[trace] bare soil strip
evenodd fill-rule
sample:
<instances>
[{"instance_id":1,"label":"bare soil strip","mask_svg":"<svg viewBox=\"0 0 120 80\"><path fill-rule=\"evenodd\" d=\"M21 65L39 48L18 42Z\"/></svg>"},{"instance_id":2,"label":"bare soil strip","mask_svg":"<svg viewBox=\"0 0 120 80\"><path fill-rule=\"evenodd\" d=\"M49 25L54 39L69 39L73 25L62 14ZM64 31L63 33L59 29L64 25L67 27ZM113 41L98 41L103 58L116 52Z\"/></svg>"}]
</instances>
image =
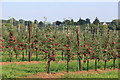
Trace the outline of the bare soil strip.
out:
<instances>
[{"instance_id":1,"label":"bare soil strip","mask_svg":"<svg viewBox=\"0 0 120 80\"><path fill-rule=\"evenodd\" d=\"M4 65L13 64L36 64L41 63L45 63L45 61L30 61L32 62L27 61L24 61L20 62L0 62L0 65Z\"/></svg>"},{"instance_id":2,"label":"bare soil strip","mask_svg":"<svg viewBox=\"0 0 120 80\"><path fill-rule=\"evenodd\" d=\"M31 62L27 61L23 61L19 62L0 62L0 65L4 65L13 64L35 64L42 63L46 63L48 61L29 61ZM58 62L62 63L66 63L65 59L64 61L60 60L61 61L51 61L54 63L58 63ZM76 62L76 60L72 60L69 62ZM93 61L95 60L91 60L89 61Z\"/></svg>"},{"instance_id":3,"label":"bare soil strip","mask_svg":"<svg viewBox=\"0 0 120 80\"><path fill-rule=\"evenodd\" d=\"M0 62L0 65L4 65L13 64L35 64L42 63L46 63L48 61L29 61L31 62L27 61L23 61L19 62ZM67 61L53 61L55 62L52 61L51 63L59 63L57 62L65 63ZM72 61L70 62L74 62L76 61Z\"/></svg>"},{"instance_id":4,"label":"bare soil strip","mask_svg":"<svg viewBox=\"0 0 120 80\"><path fill-rule=\"evenodd\" d=\"M25 77L26 78L47 78L45 79L50 78L61 78L61 76L63 76L67 74L99 74L111 71L116 70L114 71L118 71L118 69L105 69L107 70L101 69L96 70L98 71L93 70L85 71L81 71L69 72L70 73L64 72L57 72L48 74L46 73L41 73L43 72L39 73Z\"/></svg>"}]
</instances>

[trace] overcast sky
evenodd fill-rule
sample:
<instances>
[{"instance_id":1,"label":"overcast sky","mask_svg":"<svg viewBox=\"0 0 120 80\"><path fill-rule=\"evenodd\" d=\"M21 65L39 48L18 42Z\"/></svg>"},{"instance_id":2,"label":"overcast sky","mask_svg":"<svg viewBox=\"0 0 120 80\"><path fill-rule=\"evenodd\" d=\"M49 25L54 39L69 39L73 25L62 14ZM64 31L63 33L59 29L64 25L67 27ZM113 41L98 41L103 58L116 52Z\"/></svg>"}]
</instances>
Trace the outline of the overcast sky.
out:
<instances>
[{"instance_id":1,"label":"overcast sky","mask_svg":"<svg viewBox=\"0 0 120 80\"><path fill-rule=\"evenodd\" d=\"M19 19L32 20L32 21L36 19L39 21L43 21L44 20L44 16L48 17L47 18L48 23L49 22L53 22L57 20L63 21L65 19L69 19L71 18L75 20L76 22L80 17L84 19L86 18L90 18L92 22L96 17L98 17L100 21L108 22L118 18L118 2L3 2L2 5L2 19L9 19L9 16L13 17L18 20Z\"/></svg>"}]
</instances>

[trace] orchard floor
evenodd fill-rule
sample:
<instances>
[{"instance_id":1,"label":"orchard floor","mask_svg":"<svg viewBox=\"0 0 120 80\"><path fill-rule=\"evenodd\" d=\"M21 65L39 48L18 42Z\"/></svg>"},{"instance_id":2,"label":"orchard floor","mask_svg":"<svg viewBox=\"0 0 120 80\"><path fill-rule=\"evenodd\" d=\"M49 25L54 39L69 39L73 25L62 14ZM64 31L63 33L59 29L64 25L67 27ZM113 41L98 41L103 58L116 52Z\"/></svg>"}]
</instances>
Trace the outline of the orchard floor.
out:
<instances>
[{"instance_id":1,"label":"orchard floor","mask_svg":"<svg viewBox=\"0 0 120 80\"><path fill-rule=\"evenodd\" d=\"M47 78L45 79L50 78L66 78L64 77L62 76L71 75L78 75L78 74L82 75L86 74L84 75L94 74L92 75L99 74L97 75L101 74L106 73L113 71L119 72L118 71L118 69L107 69L105 70L101 69L97 69L97 71L93 70L85 71L78 71L72 72L66 73L68 72L63 72L49 73L50 74L46 73L39 73L25 77L26 78ZM69 77L68 76L68 78L69 78Z\"/></svg>"},{"instance_id":2,"label":"orchard floor","mask_svg":"<svg viewBox=\"0 0 120 80\"><path fill-rule=\"evenodd\" d=\"M27 61L23 61L19 62L0 62L0 65L4 65L13 64L35 64L42 63L46 63L46 61L29 61L31 62ZM64 61L56 61L62 63L66 63L65 59ZM75 59L74 61L70 61L72 62L76 62ZM89 61L93 61L95 60L91 60ZM54 62L53 60L52 62ZM83 60L82 59L82 61L83 61Z\"/></svg>"},{"instance_id":3,"label":"orchard floor","mask_svg":"<svg viewBox=\"0 0 120 80\"><path fill-rule=\"evenodd\" d=\"M20 62L0 62L0 65L4 65L13 64L36 64L41 63L45 63L47 61L33 61L29 62L27 61L24 61Z\"/></svg>"},{"instance_id":4,"label":"orchard floor","mask_svg":"<svg viewBox=\"0 0 120 80\"><path fill-rule=\"evenodd\" d=\"M117 68L113 69L112 64L112 60L107 63L107 67L108 66L106 70L102 69L104 68L104 62L102 61L101 60L98 64L99 69L98 67L97 71L94 70L94 61L92 61L90 62L89 71L86 71L86 63L83 63L83 67L82 65L83 71L77 71L77 64L75 59L74 61L70 61L69 68L70 66L69 70L70 69L69 73L65 72L66 70L66 61L57 61L51 62L51 73L49 74L46 73L46 61L35 61L27 62L29 61L15 62L0 62L0 65L2 65L2 73L4 78L118 78L118 65L116 62L116 67ZM117 61L118 63L118 60Z\"/></svg>"}]
</instances>

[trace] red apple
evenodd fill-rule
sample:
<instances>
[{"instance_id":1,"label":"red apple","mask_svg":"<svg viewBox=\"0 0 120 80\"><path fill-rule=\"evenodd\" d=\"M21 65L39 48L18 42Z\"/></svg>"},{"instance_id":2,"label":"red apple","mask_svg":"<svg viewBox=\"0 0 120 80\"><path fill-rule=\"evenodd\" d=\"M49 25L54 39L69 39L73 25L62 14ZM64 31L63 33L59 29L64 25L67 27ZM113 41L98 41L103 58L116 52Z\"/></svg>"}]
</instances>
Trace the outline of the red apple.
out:
<instances>
[{"instance_id":1,"label":"red apple","mask_svg":"<svg viewBox=\"0 0 120 80\"><path fill-rule=\"evenodd\" d=\"M69 45L65 45L65 47L69 47Z\"/></svg>"},{"instance_id":2,"label":"red apple","mask_svg":"<svg viewBox=\"0 0 120 80\"><path fill-rule=\"evenodd\" d=\"M71 51L71 49L67 49L67 51Z\"/></svg>"},{"instance_id":3,"label":"red apple","mask_svg":"<svg viewBox=\"0 0 120 80\"><path fill-rule=\"evenodd\" d=\"M49 38L49 40L54 40L51 38Z\"/></svg>"}]
</instances>

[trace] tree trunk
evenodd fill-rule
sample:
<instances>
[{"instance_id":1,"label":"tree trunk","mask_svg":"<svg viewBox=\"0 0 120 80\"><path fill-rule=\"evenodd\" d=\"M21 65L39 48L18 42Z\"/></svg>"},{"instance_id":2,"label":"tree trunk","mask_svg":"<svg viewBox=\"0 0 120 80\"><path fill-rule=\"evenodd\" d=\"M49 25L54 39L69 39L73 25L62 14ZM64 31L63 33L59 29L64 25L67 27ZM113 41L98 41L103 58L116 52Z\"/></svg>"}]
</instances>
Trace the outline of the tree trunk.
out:
<instances>
[{"instance_id":1,"label":"tree trunk","mask_svg":"<svg viewBox=\"0 0 120 80\"><path fill-rule=\"evenodd\" d=\"M67 74L69 71L69 61L67 61Z\"/></svg>"},{"instance_id":2,"label":"tree trunk","mask_svg":"<svg viewBox=\"0 0 120 80\"><path fill-rule=\"evenodd\" d=\"M106 70L106 62L105 60L104 66L104 70Z\"/></svg>"},{"instance_id":3,"label":"tree trunk","mask_svg":"<svg viewBox=\"0 0 120 80\"><path fill-rule=\"evenodd\" d=\"M50 71L50 61L48 59L47 66L47 72L49 75Z\"/></svg>"},{"instance_id":4,"label":"tree trunk","mask_svg":"<svg viewBox=\"0 0 120 80\"><path fill-rule=\"evenodd\" d=\"M37 48L36 51L36 61L38 61L38 57Z\"/></svg>"},{"instance_id":5,"label":"tree trunk","mask_svg":"<svg viewBox=\"0 0 120 80\"><path fill-rule=\"evenodd\" d=\"M29 25L29 47L28 58L29 63L31 60L31 25Z\"/></svg>"},{"instance_id":6,"label":"tree trunk","mask_svg":"<svg viewBox=\"0 0 120 80\"><path fill-rule=\"evenodd\" d=\"M97 71L97 59L95 59L95 71Z\"/></svg>"},{"instance_id":7,"label":"tree trunk","mask_svg":"<svg viewBox=\"0 0 120 80\"><path fill-rule=\"evenodd\" d=\"M63 50L62 52L62 61L63 59Z\"/></svg>"},{"instance_id":8,"label":"tree trunk","mask_svg":"<svg viewBox=\"0 0 120 80\"><path fill-rule=\"evenodd\" d=\"M28 59L29 63L31 60L31 52L29 50Z\"/></svg>"},{"instance_id":9,"label":"tree trunk","mask_svg":"<svg viewBox=\"0 0 120 80\"><path fill-rule=\"evenodd\" d=\"M82 71L82 65L81 60L78 54L78 70L81 71Z\"/></svg>"},{"instance_id":10,"label":"tree trunk","mask_svg":"<svg viewBox=\"0 0 120 80\"><path fill-rule=\"evenodd\" d=\"M12 52L10 52L10 62L12 62Z\"/></svg>"},{"instance_id":11,"label":"tree trunk","mask_svg":"<svg viewBox=\"0 0 120 80\"><path fill-rule=\"evenodd\" d=\"M22 53L22 61L24 61L24 50Z\"/></svg>"},{"instance_id":12,"label":"tree trunk","mask_svg":"<svg viewBox=\"0 0 120 80\"><path fill-rule=\"evenodd\" d=\"M67 55L67 74L69 71L69 67L70 55Z\"/></svg>"},{"instance_id":13,"label":"tree trunk","mask_svg":"<svg viewBox=\"0 0 120 80\"><path fill-rule=\"evenodd\" d=\"M16 54L16 60L18 58L18 54Z\"/></svg>"},{"instance_id":14,"label":"tree trunk","mask_svg":"<svg viewBox=\"0 0 120 80\"><path fill-rule=\"evenodd\" d=\"M113 68L114 70L116 66L115 65L115 59L113 59Z\"/></svg>"},{"instance_id":15,"label":"tree trunk","mask_svg":"<svg viewBox=\"0 0 120 80\"><path fill-rule=\"evenodd\" d=\"M87 60L87 72L89 69L89 60Z\"/></svg>"},{"instance_id":16,"label":"tree trunk","mask_svg":"<svg viewBox=\"0 0 120 80\"><path fill-rule=\"evenodd\" d=\"M28 51L26 47L26 49L26 55L27 57L27 53Z\"/></svg>"},{"instance_id":17,"label":"tree trunk","mask_svg":"<svg viewBox=\"0 0 120 80\"><path fill-rule=\"evenodd\" d=\"M78 70L81 71L82 69L82 65L80 57L80 53L78 52L80 52L80 48L79 43L80 43L79 38L78 26L76 26L76 30L77 38L77 42L78 54L77 53L78 57ZM84 34L83 36L85 36Z\"/></svg>"}]
</instances>

